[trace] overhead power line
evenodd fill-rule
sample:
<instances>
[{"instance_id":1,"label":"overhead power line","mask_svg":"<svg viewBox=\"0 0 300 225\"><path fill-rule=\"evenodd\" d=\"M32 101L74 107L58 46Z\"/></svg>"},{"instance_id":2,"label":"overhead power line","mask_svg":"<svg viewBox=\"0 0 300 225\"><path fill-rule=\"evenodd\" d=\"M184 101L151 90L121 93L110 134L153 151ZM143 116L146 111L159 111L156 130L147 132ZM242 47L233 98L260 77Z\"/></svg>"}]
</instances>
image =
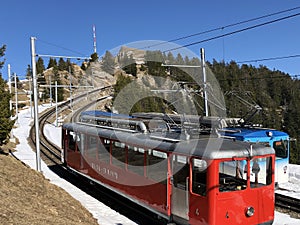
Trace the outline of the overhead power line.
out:
<instances>
[{"instance_id":1,"label":"overhead power line","mask_svg":"<svg viewBox=\"0 0 300 225\"><path fill-rule=\"evenodd\" d=\"M287 12L294 11L292 10L300 9L300 6L294 8L281 11L273 13L258 17L242 21L235 23L220 27L209 30L206 31L193 34L178 38L169 41L172 42L188 38L195 36L196 36L208 33L219 30L223 30L223 29L239 25L250 22L258 20L269 17L280 14Z\"/></svg>"},{"instance_id":2,"label":"overhead power line","mask_svg":"<svg viewBox=\"0 0 300 225\"><path fill-rule=\"evenodd\" d=\"M296 55L285 56L277 57L263 58L259 59L255 59L242 61L238 61L237 63L246 63L255 62L266 61L277 60L284 59L293 58L300 57L300 54L298 54Z\"/></svg>"},{"instance_id":3,"label":"overhead power line","mask_svg":"<svg viewBox=\"0 0 300 225\"><path fill-rule=\"evenodd\" d=\"M179 47L177 47L163 51L163 53L172 51L186 47L187 47L205 42L206 42L224 37L239 33L249 30L259 27L260 27L274 23L284 20L292 18L300 15L300 13L295 13L297 14L294 14L276 19L262 23L256 25L250 26L245 28L230 32L220 35L202 40L201 41L193 42L189 44L184 45Z\"/></svg>"},{"instance_id":4,"label":"overhead power line","mask_svg":"<svg viewBox=\"0 0 300 225\"><path fill-rule=\"evenodd\" d=\"M50 43L46 41L44 41L40 39L37 40L39 41L46 44L53 46L58 48L63 49L70 52L75 53L79 55L83 56L86 55L82 53L68 48L61 46L51 43Z\"/></svg>"},{"instance_id":5,"label":"overhead power line","mask_svg":"<svg viewBox=\"0 0 300 225\"><path fill-rule=\"evenodd\" d=\"M251 80L260 80L277 79L290 77L293 78L297 79L296 78L300 77L300 75L290 75L286 74L288 75L282 75L267 77L264 76L260 77L253 77L253 76L241 78L232 78L220 79L217 81L222 82L234 81L238 80L241 81L246 80L250 81Z\"/></svg>"},{"instance_id":6,"label":"overhead power line","mask_svg":"<svg viewBox=\"0 0 300 225\"><path fill-rule=\"evenodd\" d=\"M154 44L143 48L148 48L157 46L162 45L169 42L175 42L181 40L187 39L188 38L205 34L220 30L225 30L223 29L227 28L243 24L266 18L270 17L284 13L293 11L299 9L300 9L300 5L296 7L292 8L276 12L253 18L230 24L223 26L222 26L208 30L192 34L181 37L175 38L168 41L156 44Z\"/></svg>"}]
</instances>

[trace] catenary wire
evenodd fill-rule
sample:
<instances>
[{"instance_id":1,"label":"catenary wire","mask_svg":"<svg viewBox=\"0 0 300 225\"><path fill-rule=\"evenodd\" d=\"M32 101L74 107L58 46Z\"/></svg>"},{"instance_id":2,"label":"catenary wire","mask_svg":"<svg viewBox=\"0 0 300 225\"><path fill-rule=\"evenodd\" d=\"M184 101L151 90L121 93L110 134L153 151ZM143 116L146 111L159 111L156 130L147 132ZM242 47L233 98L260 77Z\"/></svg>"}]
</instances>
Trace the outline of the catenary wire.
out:
<instances>
[{"instance_id":1,"label":"catenary wire","mask_svg":"<svg viewBox=\"0 0 300 225\"><path fill-rule=\"evenodd\" d=\"M265 77L256 77L240 78L231 78L221 79L217 80L220 82L231 81L240 80L238 81L247 80L259 80L274 79L286 78L288 76L292 78L293 78L297 79L296 78L300 77L300 75L277 75L279 76Z\"/></svg>"},{"instance_id":2,"label":"catenary wire","mask_svg":"<svg viewBox=\"0 0 300 225\"><path fill-rule=\"evenodd\" d=\"M70 52L75 53L81 56L85 56L85 54L77 51L75 51L71 49L61 46L51 43L48 42L40 39L36 39L39 41L45 44L46 44L59 48L63 49Z\"/></svg>"},{"instance_id":3,"label":"catenary wire","mask_svg":"<svg viewBox=\"0 0 300 225\"><path fill-rule=\"evenodd\" d=\"M295 54L297 55L282 56L276 57L264 58L258 59L254 59L242 61L235 62L238 63L243 63L258 62L265 61L278 60L291 58L295 58L300 57L300 54Z\"/></svg>"},{"instance_id":4,"label":"catenary wire","mask_svg":"<svg viewBox=\"0 0 300 225\"><path fill-rule=\"evenodd\" d=\"M188 38L205 34L220 30L224 30L226 28L232 27L243 24L270 17L277 15L295 10L300 9L300 5L296 7L292 8L276 12L253 18L230 24L223 26L222 26L208 30L192 34L181 37L176 38L160 43L151 45L143 48L143 49L157 46L162 45L169 42L175 42L181 40L187 39Z\"/></svg>"},{"instance_id":5,"label":"catenary wire","mask_svg":"<svg viewBox=\"0 0 300 225\"><path fill-rule=\"evenodd\" d=\"M292 18L300 15L300 13L295 13L297 14L294 14L276 19L258 24L241 29L230 32L224 34L209 38L199 41L194 42L178 47L173 48L163 51L163 53L169 52L183 48L209 41L217 39L239 33L249 30L259 27L260 27L274 23L284 20Z\"/></svg>"}]
</instances>

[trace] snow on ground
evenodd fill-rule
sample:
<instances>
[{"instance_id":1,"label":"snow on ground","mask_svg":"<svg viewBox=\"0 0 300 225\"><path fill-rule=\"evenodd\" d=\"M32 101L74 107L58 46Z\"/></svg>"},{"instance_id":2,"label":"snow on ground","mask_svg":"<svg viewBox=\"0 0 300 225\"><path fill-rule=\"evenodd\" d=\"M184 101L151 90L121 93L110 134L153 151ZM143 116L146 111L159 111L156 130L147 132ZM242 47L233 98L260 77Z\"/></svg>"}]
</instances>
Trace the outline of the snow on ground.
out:
<instances>
[{"instance_id":1,"label":"snow on ground","mask_svg":"<svg viewBox=\"0 0 300 225\"><path fill-rule=\"evenodd\" d=\"M288 195L292 197L300 199L300 167L299 165L289 164L289 182L287 183L283 183L279 185L280 190L277 190L276 192L281 194Z\"/></svg>"},{"instance_id":2,"label":"snow on ground","mask_svg":"<svg viewBox=\"0 0 300 225\"><path fill-rule=\"evenodd\" d=\"M45 177L50 180L50 182L62 188L66 191L73 197L79 201L84 207L88 209L101 225L114 225L118 224L127 225L135 225L137 224L115 211L105 205L99 201L93 198L89 195L77 188L58 176L49 169L46 164L42 162L41 167L42 172ZM31 168L36 169L36 155L35 153L28 144L27 139L29 137L30 125L33 120L31 117L30 111L31 110L27 109L20 112L18 121L16 124L17 128L14 128L12 132L14 136L18 138L20 143L16 147L16 152L13 154L19 159L31 167ZM52 125L48 125L46 131L47 137L55 143L56 145L60 146L62 145L58 142L61 138L61 129ZM46 106L39 107L39 112L40 112L48 107Z\"/></svg>"},{"instance_id":3,"label":"snow on ground","mask_svg":"<svg viewBox=\"0 0 300 225\"><path fill-rule=\"evenodd\" d=\"M42 171L45 177L55 184L61 187L68 192L92 213L95 218L98 219L98 222L104 225L113 225L118 224L127 225L136 224L103 204L62 179L48 169L48 167L42 161ZM33 120L30 115L30 109L20 111L17 128L13 129L13 135L17 137L20 141L20 145L17 145L15 156L36 170L36 161L35 154L27 143L27 139L29 135L30 124ZM280 188L287 189L276 191L291 196L300 198L300 166L291 164L289 169L290 173L290 182L280 185ZM52 124L47 124L44 131L48 138L50 140L59 147L61 146L61 127L56 127ZM300 224L300 220L292 218L288 215L275 211L275 219L273 225L296 225ZM39 111L45 110L48 106L40 106Z\"/></svg>"}]
</instances>

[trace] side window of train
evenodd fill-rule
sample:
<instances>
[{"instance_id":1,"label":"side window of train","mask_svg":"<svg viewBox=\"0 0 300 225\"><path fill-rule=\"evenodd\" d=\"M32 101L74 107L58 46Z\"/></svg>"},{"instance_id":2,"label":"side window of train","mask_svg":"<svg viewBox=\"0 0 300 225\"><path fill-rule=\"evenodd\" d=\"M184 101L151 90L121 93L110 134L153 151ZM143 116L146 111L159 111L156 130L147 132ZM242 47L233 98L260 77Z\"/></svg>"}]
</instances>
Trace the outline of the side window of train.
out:
<instances>
[{"instance_id":1,"label":"side window of train","mask_svg":"<svg viewBox=\"0 0 300 225\"><path fill-rule=\"evenodd\" d=\"M75 151L76 149L76 133L72 131L68 131L68 149L72 151Z\"/></svg>"},{"instance_id":2,"label":"side window of train","mask_svg":"<svg viewBox=\"0 0 300 225\"><path fill-rule=\"evenodd\" d=\"M107 152L110 152L110 147L111 141L108 139L103 139L103 144Z\"/></svg>"},{"instance_id":3,"label":"side window of train","mask_svg":"<svg viewBox=\"0 0 300 225\"><path fill-rule=\"evenodd\" d=\"M187 188L187 177L189 177L189 167L188 160L186 156L177 155L173 155L172 165L173 181L174 186L180 189L186 190Z\"/></svg>"},{"instance_id":4,"label":"side window of train","mask_svg":"<svg viewBox=\"0 0 300 225\"><path fill-rule=\"evenodd\" d=\"M125 167L126 159L126 151L125 144L117 141L114 141L112 144L112 164L117 166L121 168L123 168Z\"/></svg>"},{"instance_id":5,"label":"side window of train","mask_svg":"<svg viewBox=\"0 0 300 225\"><path fill-rule=\"evenodd\" d=\"M193 158L192 161L192 192L199 195L206 196L207 177L207 167L208 165L206 160Z\"/></svg>"},{"instance_id":6,"label":"side window of train","mask_svg":"<svg viewBox=\"0 0 300 225\"><path fill-rule=\"evenodd\" d=\"M288 141L286 140L280 140L278 141L274 141L273 146L273 147L275 150L276 157L285 158L289 157L288 156Z\"/></svg>"},{"instance_id":7,"label":"side window of train","mask_svg":"<svg viewBox=\"0 0 300 225\"><path fill-rule=\"evenodd\" d=\"M128 146L128 170L137 174L144 176L144 170L145 152L146 152L143 148L131 146Z\"/></svg>"},{"instance_id":8,"label":"side window of train","mask_svg":"<svg viewBox=\"0 0 300 225\"><path fill-rule=\"evenodd\" d=\"M101 161L108 163L109 163L110 157L110 140L108 139L104 139L100 138L102 139L98 139L99 144L98 157L100 160Z\"/></svg>"},{"instance_id":9,"label":"side window of train","mask_svg":"<svg viewBox=\"0 0 300 225\"><path fill-rule=\"evenodd\" d=\"M81 133L79 134L78 134L76 138L77 140L77 145L78 151L80 151L83 155L85 148L85 134Z\"/></svg>"},{"instance_id":10,"label":"side window of train","mask_svg":"<svg viewBox=\"0 0 300 225\"><path fill-rule=\"evenodd\" d=\"M147 160L147 177L155 181L160 182L165 184L167 181L168 162L167 157L167 153L157 150L153 149L148 151Z\"/></svg>"},{"instance_id":11,"label":"side window of train","mask_svg":"<svg viewBox=\"0 0 300 225\"><path fill-rule=\"evenodd\" d=\"M95 158L98 150L98 146L96 145L98 145L97 141L98 137L94 136L88 136L87 139L87 155L92 158Z\"/></svg>"}]
</instances>

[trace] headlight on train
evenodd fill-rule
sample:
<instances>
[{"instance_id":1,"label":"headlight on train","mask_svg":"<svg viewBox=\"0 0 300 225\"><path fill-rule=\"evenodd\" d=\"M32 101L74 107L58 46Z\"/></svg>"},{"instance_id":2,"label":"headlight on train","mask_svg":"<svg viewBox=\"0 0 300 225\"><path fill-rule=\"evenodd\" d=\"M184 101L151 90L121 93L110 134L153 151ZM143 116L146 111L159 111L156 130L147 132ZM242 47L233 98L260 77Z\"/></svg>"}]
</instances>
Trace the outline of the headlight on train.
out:
<instances>
[{"instance_id":1,"label":"headlight on train","mask_svg":"<svg viewBox=\"0 0 300 225\"><path fill-rule=\"evenodd\" d=\"M251 206L249 207L247 207L246 210L246 216L250 217L253 216L255 211L253 207Z\"/></svg>"},{"instance_id":2,"label":"headlight on train","mask_svg":"<svg viewBox=\"0 0 300 225\"><path fill-rule=\"evenodd\" d=\"M268 137L272 137L273 136L273 132L271 131L267 131L266 133Z\"/></svg>"}]
</instances>

